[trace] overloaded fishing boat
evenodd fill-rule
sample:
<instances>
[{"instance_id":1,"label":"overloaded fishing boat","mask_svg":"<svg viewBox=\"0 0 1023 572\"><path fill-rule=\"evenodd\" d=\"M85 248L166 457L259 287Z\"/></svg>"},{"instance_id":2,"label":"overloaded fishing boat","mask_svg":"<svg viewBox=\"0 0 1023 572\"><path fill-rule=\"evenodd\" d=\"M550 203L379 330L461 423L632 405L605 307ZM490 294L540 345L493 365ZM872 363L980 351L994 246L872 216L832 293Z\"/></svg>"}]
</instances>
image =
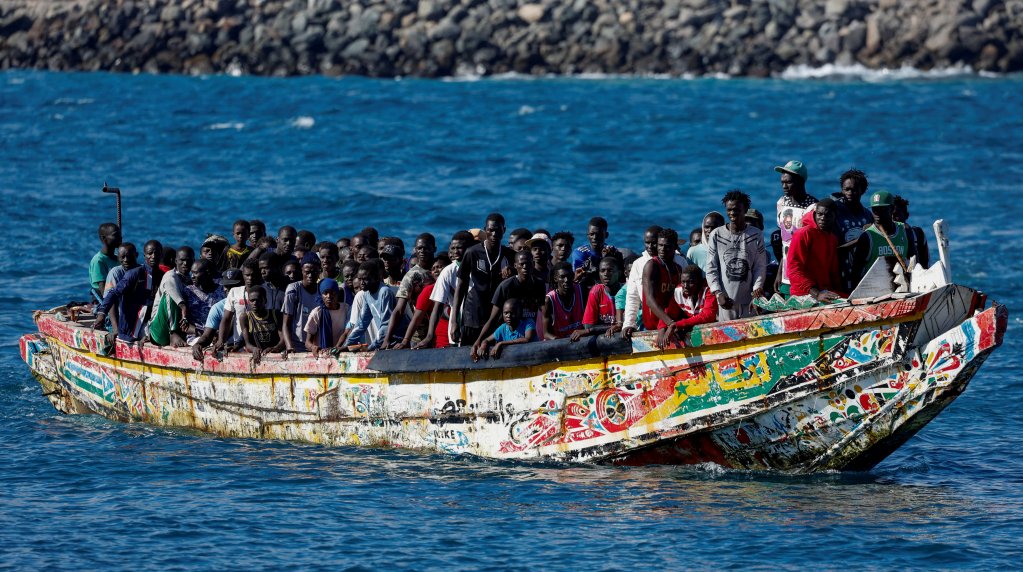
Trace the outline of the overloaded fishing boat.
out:
<instances>
[{"instance_id":1,"label":"overloaded fishing boat","mask_svg":"<svg viewBox=\"0 0 1023 572\"><path fill-rule=\"evenodd\" d=\"M497 360L471 361L468 348L343 353L332 356L265 357L257 366L243 353L195 361L190 350L117 343L104 353L104 332L93 331L90 315L62 307L35 314L38 332L21 337L20 352L52 404L63 413L99 414L114 420L195 429L224 436L291 440L325 444L407 448L496 459L610 463L627 465L715 463L724 467L802 473L826 470L868 470L890 454L963 392L973 375L1002 340L1008 320L1004 305L988 305L984 293L951 283L946 241L940 221L935 224L941 260L927 270L910 263L911 273L878 261L850 299L822 307L804 299L774 300L760 304L773 312L757 317L696 327L682 344L656 348L653 332L636 334L631 340L601 336L512 346Z\"/></svg>"}]
</instances>

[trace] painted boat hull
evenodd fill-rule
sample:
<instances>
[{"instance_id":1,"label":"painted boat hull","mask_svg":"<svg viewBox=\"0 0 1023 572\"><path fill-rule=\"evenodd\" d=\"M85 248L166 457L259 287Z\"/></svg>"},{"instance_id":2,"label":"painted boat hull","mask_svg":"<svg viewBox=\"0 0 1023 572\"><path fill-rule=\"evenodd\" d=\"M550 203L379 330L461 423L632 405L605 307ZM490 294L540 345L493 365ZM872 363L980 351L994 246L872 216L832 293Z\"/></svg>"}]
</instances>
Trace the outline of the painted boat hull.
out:
<instances>
[{"instance_id":1,"label":"painted boat hull","mask_svg":"<svg viewBox=\"0 0 1023 572\"><path fill-rule=\"evenodd\" d=\"M926 293L859 304L846 304L784 313L697 328L686 346L657 350L650 334L634 336L632 343L593 338L573 344L567 340L509 348L500 360L471 363L467 348L420 351L402 350L319 358L268 359L254 367L244 355L196 362L189 351L117 344L112 356L101 355L102 333L59 319L59 311L38 314L39 332L21 338L21 354L53 405L64 413L95 413L120 421L190 428L225 436L292 440L323 444L405 448L497 459L628 464L687 464L711 462L730 468L798 472L870 469L898 447L960 395L982 363L1002 341L1008 318L1003 305L982 309L986 297L972 289L951 284Z\"/></svg>"}]
</instances>

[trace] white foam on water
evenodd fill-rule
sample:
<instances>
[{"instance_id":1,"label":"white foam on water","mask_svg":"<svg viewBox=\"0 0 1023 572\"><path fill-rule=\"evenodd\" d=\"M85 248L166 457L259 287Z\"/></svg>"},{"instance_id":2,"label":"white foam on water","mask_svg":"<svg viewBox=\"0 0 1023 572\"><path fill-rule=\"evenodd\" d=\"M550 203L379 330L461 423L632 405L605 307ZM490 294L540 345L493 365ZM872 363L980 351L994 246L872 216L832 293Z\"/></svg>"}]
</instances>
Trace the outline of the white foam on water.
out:
<instances>
[{"instance_id":1,"label":"white foam on water","mask_svg":"<svg viewBox=\"0 0 1023 572\"><path fill-rule=\"evenodd\" d=\"M309 129L315 125L315 121L313 117L307 116L300 116L291 120L291 126L302 129Z\"/></svg>"},{"instance_id":2,"label":"white foam on water","mask_svg":"<svg viewBox=\"0 0 1023 572\"><path fill-rule=\"evenodd\" d=\"M519 108L517 114L518 116L530 115L537 112L539 109L528 105L524 105ZM538 108L541 109L543 108Z\"/></svg>"},{"instance_id":3,"label":"white foam on water","mask_svg":"<svg viewBox=\"0 0 1023 572\"><path fill-rule=\"evenodd\" d=\"M857 79L868 82L879 82L924 79L938 79L965 76L978 76L971 66L960 64L949 67L924 70L908 66L903 66L899 68L890 68L872 69L860 64L846 65L826 64L818 67L803 65L792 66L776 76L782 79L791 80L818 79L833 79L840 78ZM999 77L995 74L987 77Z\"/></svg>"},{"instance_id":4,"label":"white foam on water","mask_svg":"<svg viewBox=\"0 0 1023 572\"><path fill-rule=\"evenodd\" d=\"M245 124L241 122L224 122L222 123L217 123L213 124L208 127L209 130L223 130L227 129L242 130L245 126Z\"/></svg>"},{"instance_id":5,"label":"white foam on water","mask_svg":"<svg viewBox=\"0 0 1023 572\"><path fill-rule=\"evenodd\" d=\"M16 78L10 78L8 81L8 85L21 85L25 83L25 79L24 78L20 78L14 77Z\"/></svg>"}]
</instances>

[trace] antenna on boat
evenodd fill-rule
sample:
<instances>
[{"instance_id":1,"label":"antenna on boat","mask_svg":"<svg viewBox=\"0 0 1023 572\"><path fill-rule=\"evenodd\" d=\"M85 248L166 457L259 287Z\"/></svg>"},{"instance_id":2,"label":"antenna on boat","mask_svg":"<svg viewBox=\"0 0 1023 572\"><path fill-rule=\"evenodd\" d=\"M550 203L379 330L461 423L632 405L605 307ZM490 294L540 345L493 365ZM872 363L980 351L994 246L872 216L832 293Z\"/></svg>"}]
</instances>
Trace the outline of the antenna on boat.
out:
<instances>
[{"instance_id":1,"label":"antenna on boat","mask_svg":"<svg viewBox=\"0 0 1023 572\"><path fill-rule=\"evenodd\" d=\"M123 232L122 219L122 202L120 189L115 187L109 187L105 181L101 191L104 193L112 193L116 195L117 224L119 229Z\"/></svg>"}]
</instances>

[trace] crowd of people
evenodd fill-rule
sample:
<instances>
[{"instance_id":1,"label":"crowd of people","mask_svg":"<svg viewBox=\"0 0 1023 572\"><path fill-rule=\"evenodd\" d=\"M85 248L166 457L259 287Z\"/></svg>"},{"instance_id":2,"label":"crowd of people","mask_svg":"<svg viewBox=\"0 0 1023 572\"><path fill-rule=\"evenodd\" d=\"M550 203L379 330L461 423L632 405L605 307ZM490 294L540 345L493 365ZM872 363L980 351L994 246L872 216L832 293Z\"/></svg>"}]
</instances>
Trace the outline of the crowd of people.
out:
<instances>
[{"instance_id":1,"label":"crowd of people","mask_svg":"<svg viewBox=\"0 0 1023 572\"><path fill-rule=\"evenodd\" d=\"M587 336L630 337L639 330L656 331L657 344L684 343L693 326L756 315L755 299L766 296L808 296L824 304L847 296L878 258L905 266L913 255L926 267L928 250L922 229L908 226L908 201L884 191L873 192L864 206L869 181L863 172L852 168L841 175L838 191L820 200L806 192L807 168L797 160L778 167L782 194L776 205L776 227L765 237L765 219L742 190L730 190L721 198L722 212L712 211L682 240L676 230L654 225L645 230L641 252L611 246L608 221L598 216L589 220L581 245L571 232L516 228L507 233L505 218L498 213L487 214L482 227L453 233L446 252L438 253L436 236L420 233L407 253L404 241L367 227L352 237L318 242L313 232L283 225L272 237L261 220L237 220L232 227L233 242L220 235L208 235L197 253L191 246L172 248L152 239L143 244L140 264L136 244L123 241L117 224L99 225L100 250L90 261L89 272L96 313L94 327L126 341L178 347L190 345L196 360L205 352L248 351L256 363L266 354L309 353L470 346L472 359L498 358L505 346L565 338L575 341Z\"/></svg>"}]
</instances>

